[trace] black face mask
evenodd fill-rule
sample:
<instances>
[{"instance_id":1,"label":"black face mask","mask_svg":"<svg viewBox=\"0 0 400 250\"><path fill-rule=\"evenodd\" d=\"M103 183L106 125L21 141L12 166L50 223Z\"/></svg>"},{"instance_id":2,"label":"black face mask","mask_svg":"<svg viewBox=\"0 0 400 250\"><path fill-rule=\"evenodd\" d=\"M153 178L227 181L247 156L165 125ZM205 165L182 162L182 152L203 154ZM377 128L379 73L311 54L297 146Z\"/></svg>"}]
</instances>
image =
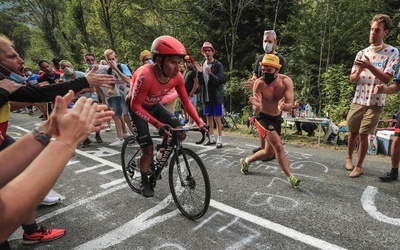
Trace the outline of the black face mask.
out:
<instances>
[{"instance_id":1,"label":"black face mask","mask_svg":"<svg viewBox=\"0 0 400 250\"><path fill-rule=\"evenodd\" d=\"M263 74L263 78L266 84L270 84L276 79L275 74L276 73L270 73L264 72Z\"/></svg>"}]
</instances>

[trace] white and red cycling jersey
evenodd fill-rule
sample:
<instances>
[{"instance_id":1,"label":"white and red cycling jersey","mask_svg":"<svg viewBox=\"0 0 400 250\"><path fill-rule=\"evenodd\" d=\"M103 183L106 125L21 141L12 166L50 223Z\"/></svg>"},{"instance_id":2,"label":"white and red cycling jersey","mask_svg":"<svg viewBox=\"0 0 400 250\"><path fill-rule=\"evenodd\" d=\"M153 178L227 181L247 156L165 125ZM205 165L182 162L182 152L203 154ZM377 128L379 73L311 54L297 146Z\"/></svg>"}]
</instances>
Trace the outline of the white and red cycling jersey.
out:
<instances>
[{"instance_id":1,"label":"white and red cycling jersey","mask_svg":"<svg viewBox=\"0 0 400 250\"><path fill-rule=\"evenodd\" d=\"M183 78L181 74L178 74L175 78L171 79L166 83L159 82L154 73L152 64L147 64L140 67L135 71L131 81L131 87L130 94L131 92L130 108L134 113L157 128L161 127L164 123L159 122L156 118L149 114L144 107L149 107L161 102L162 99L169 93L171 89L175 88L183 106L190 116L191 116L200 127L205 124L199 117L196 110L191 103L186 91Z\"/></svg>"}]
</instances>

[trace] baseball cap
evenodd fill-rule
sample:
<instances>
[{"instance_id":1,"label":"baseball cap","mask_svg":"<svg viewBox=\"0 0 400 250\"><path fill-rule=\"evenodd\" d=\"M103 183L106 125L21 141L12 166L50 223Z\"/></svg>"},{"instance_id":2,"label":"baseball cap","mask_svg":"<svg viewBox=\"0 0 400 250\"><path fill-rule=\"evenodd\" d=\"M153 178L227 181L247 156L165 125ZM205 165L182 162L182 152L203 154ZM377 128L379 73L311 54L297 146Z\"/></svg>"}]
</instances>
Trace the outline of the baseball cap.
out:
<instances>
[{"instance_id":1,"label":"baseball cap","mask_svg":"<svg viewBox=\"0 0 400 250\"><path fill-rule=\"evenodd\" d=\"M262 62L260 62L261 67L262 66L270 66L274 67L278 69L280 69L282 65L280 65L280 61L278 56L271 54L267 54L263 57Z\"/></svg>"},{"instance_id":2,"label":"baseball cap","mask_svg":"<svg viewBox=\"0 0 400 250\"><path fill-rule=\"evenodd\" d=\"M184 58L185 61L190 61L193 65L194 61L194 58L188 55L187 54Z\"/></svg>"}]
</instances>

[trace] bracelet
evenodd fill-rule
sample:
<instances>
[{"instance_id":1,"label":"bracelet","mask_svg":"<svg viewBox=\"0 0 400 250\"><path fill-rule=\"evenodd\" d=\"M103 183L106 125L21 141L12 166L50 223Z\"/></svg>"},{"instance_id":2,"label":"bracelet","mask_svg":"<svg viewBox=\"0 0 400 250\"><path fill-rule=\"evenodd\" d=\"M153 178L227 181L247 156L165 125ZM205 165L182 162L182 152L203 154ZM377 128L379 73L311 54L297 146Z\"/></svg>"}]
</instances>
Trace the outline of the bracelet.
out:
<instances>
[{"instance_id":1,"label":"bracelet","mask_svg":"<svg viewBox=\"0 0 400 250\"><path fill-rule=\"evenodd\" d=\"M56 141L61 142L65 146L71 151L74 156L75 153L75 149L74 149L69 145L63 141L57 138L51 138L50 140L51 142Z\"/></svg>"}]
</instances>

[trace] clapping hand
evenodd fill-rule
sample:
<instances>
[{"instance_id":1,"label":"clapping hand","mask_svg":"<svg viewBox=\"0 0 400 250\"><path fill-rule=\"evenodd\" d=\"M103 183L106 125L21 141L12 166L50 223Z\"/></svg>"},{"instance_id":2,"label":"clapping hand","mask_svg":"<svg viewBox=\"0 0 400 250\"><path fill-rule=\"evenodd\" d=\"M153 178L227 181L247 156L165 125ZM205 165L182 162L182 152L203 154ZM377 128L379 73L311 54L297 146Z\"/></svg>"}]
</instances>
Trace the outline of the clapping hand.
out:
<instances>
[{"instance_id":1,"label":"clapping hand","mask_svg":"<svg viewBox=\"0 0 400 250\"><path fill-rule=\"evenodd\" d=\"M255 106L261 108L262 104L262 97L255 93L250 97L250 103Z\"/></svg>"},{"instance_id":2,"label":"clapping hand","mask_svg":"<svg viewBox=\"0 0 400 250\"><path fill-rule=\"evenodd\" d=\"M196 61L195 60L194 65L198 72L203 72L203 67Z\"/></svg>"},{"instance_id":3,"label":"clapping hand","mask_svg":"<svg viewBox=\"0 0 400 250\"><path fill-rule=\"evenodd\" d=\"M72 148L74 148L88 136L92 132L97 132L107 127L101 123L111 120L114 113L113 111L106 111L108 107L105 105L99 105L90 98L88 99L84 97L79 98L72 109L67 109L68 105L74 98L74 92L70 90L64 97L57 96L55 100L55 106L47 123L47 132L53 137L61 140Z\"/></svg>"},{"instance_id":4,"label":"clapping hand","mask_svg":"<svg viewBox=\"0 0 400 250\"><path fill-rule=\"evenodd\" d=\"M385 86L380 84L378 86L377 84L374 88L374 90L373 94L382 94L384 91Z\"/></svg>"},{"instance_id":5,"label":"clapping hand","mask_svg":"<svg viewBox=\"0 0 400 250\"><path fill-rule=\"evenodd\" d=\"M283 111L285 104L285 97L283 97L280 101L279 99L278 106L278 111L281 112Z\"/></svg>"}]
</instances>

